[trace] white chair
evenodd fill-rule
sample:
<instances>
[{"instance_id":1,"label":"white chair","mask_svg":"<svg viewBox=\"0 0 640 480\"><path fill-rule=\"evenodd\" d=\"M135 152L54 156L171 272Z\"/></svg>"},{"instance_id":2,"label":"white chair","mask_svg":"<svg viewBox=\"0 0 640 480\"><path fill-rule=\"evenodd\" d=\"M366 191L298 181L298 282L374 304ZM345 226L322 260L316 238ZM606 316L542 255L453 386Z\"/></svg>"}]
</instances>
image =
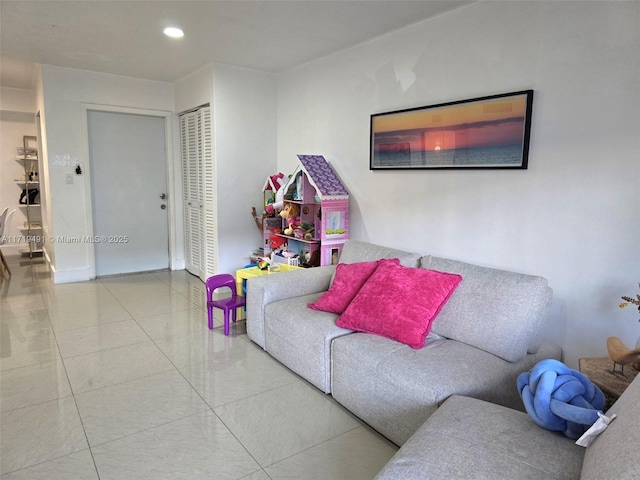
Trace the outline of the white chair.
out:
<instances>
[{"instance_id":1,"label":"white chair","mask_svg":"<svg viewBox=\"0 0 640 480\"><path fill-rule=\"evenodd\" d=\"M0 216L0 245L7 243L7 239L5 236L5 228L10 224L12 217L15 212L15 209L9 211L9 207L6 207ZM0 256L1 262L8 277L11 277L11 272L4 256L0 248Z\"/></svg>"}]
</instances>

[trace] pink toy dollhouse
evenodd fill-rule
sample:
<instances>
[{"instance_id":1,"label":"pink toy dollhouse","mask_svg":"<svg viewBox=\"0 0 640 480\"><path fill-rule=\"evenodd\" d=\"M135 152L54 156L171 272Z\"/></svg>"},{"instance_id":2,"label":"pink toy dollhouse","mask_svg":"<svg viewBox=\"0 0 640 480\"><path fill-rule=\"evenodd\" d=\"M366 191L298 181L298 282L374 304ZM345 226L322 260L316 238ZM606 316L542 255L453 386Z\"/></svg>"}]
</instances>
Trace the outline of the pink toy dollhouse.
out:
<instances>
[{"instance_id":1,"label":"pink toy dollhouse","mask_svg":"<svg viewBox=\"0 0 640 480\"><path fill-rule=\"evenodd\" d=\"M320 266L337 264L342 247L349 235L349 193L325 158L319 155L297 155L300 162L284 188L284 201L298 204L300 216L300 227L288 236L282 234L287 240L289 250L298 253L302 266Z\"/></svg>"}]
</instances>

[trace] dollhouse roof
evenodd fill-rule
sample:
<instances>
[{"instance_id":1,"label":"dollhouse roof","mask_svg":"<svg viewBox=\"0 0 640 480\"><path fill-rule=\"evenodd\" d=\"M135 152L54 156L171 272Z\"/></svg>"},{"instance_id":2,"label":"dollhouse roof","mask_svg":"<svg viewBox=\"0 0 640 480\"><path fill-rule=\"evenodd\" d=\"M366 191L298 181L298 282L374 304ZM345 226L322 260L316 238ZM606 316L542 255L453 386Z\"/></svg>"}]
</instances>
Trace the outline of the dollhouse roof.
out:
<instances>
[{"instance_id":1,"label":"dollhouse roof","mask_svg":"<svg viewBox=\"0 0 640 480\"><path fill-rule=\"evenodd\" d=\"M279 188L279 185L277 185L273 182L272 178L280 176L284 179L285 183L289 179L283 174L279 172L278 174L267 177L264 185L263 186L262 191L273 190L274 194Z\"/></svg>"},{"instance_id":2,"label":"dollhouse roof","mask_svg":"<svg viewBox=\"0 0 640 480\"><path fill-rule=\"evenodd\" d=\"M345 186L340 180L335 172L324 157L320 155L297 155L300 162L310 181L316 188L323 198L332 197L348 197L349 193Z\"/></svg>"},{"instance_id":3,"label":"dollhouse roof","mask_svg":"<svg viewBox=\"0 0 640 480\"><path fill-rule=\"evenodd\" d=\"M267 177L267 178L264 185L262 189L262 191L272 190L276 193L277 189L273 183L271 179L271 177Z\"/></svg>"}]
</instances>

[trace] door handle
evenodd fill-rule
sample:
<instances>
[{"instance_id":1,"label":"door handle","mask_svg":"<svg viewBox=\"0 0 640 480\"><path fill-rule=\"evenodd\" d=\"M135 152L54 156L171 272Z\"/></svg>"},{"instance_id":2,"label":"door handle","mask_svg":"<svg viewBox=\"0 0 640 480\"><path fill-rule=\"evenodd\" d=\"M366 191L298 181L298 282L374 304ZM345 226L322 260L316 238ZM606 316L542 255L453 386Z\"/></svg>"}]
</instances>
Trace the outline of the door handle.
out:
<instances>
[{"instance_id":1,"label":"door handle","mask_svg":"<svg viewBox=\"0 0 640 480\"><path fill-rule=\"evenodd\" d=\"M161 193L160 196L160 198L164 200L165 198L166 200L166 195L165 193Z\"/></svg>"}]
</instances>

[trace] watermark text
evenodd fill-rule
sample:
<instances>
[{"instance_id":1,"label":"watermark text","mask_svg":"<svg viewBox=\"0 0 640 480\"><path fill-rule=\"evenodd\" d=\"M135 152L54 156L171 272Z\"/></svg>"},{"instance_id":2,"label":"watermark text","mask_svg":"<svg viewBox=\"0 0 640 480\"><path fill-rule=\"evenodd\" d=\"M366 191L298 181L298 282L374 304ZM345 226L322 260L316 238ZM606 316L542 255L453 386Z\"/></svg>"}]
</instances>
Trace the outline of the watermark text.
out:
<instances>
[{"instance_id":1,"label":"watermark text","mask_svg":"<svg viewBox=\"0 0 640 480\"><path fill-rule=\"evenodd\" d=\"M58 235L60 236L32 235L7 235L3 237L6 239L6 243L14 244L23 243L33 243L31 242L47 244L87 244L108 243L112 244L123 243L129 243L129 235L92 235L70 236Z\"/></svg>"}]
</instances>

